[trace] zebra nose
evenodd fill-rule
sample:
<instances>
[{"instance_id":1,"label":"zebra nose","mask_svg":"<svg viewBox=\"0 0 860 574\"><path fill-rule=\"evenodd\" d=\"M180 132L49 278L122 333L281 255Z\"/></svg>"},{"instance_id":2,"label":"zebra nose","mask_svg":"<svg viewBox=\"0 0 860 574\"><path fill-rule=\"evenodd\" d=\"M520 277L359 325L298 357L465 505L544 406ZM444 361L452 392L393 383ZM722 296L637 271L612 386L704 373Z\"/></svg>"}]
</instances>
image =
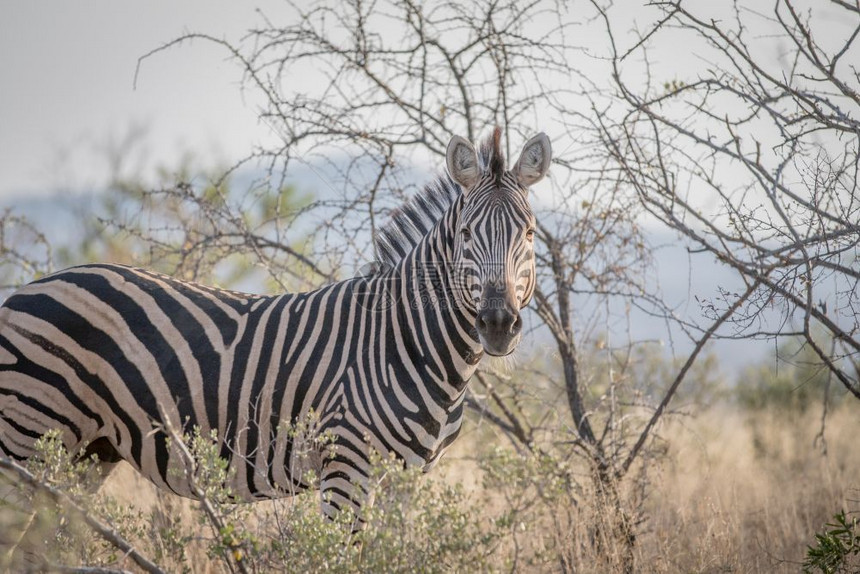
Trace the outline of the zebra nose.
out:
<instances>
[{"instance_id":1,"label":"zebra nose","mask_svg":"<svg viewBox=\"0 0 860 574\"><path fill-rule=\"evenodd\" d=\"M503 308L492 308L483 310L478 314L477 321L477 327L481 335L488 337L510 336L517 335L520 331L522 327L522 320L519 314Z\"/></svg>"}]
</instances>

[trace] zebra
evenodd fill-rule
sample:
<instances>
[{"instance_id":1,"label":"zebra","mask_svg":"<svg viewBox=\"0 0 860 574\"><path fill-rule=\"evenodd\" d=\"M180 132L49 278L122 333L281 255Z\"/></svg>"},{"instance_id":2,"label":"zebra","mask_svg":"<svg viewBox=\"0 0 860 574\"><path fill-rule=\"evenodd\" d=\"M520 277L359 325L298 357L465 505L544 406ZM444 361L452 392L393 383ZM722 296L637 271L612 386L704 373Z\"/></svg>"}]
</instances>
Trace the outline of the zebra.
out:
<instances>
[{"instance_id":1,"label":"zebra","mask_svg":"<svg viewBox=\"0 0 860 574\"><path fill-rule=\"evenodd\" d=\"M543 132L527 141L516 163L508 169L501 147L501 133L499 127L477 147L455 135L446 149L446 170L400 209L375 239L380 264L369 273L307 292L262 296L217 289L118 264L84 264L41 278L18 290L0 308L0 455L19 461L35 456L34 441L51 429L59 429L66 449L84 456L95 454L106 471L123 459L159 488L190 498L196 498L186 474L170 471L178 462L164 425L217 433L221 455L229 462L230 489L237 502L276 498L312 487L320 489L322 512L330 518L347 505L358 513L365 502L372 450L392 454L404 464L430 470L457 436L463 423L465 390L484 355L505 356L514 351L522 337L521 309L529 303L535 288L535 217L529 203L529 188L547 174L551 158L550 140ZM330 454L313 453L318 482L312 484L296 471L292 439L282 423L297 421L315 412L317 430L335 437Z\"/></svg>"}]
</instances>

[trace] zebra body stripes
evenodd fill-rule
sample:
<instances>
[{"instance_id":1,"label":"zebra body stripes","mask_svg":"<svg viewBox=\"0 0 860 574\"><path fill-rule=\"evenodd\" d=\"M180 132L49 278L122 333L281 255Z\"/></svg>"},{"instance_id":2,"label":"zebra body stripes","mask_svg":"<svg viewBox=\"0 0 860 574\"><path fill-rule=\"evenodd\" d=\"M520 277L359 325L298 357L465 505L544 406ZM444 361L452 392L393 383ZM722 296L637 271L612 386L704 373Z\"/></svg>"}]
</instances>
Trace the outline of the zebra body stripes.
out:
<instances>
[{"instance_id":1,"label":"zebra body stripes","mask_svg":"<svg viewBox=\"0 0 860 574\"><path fill-rule=\"evenodd\" d=\"M521 337L520 309L526 305L534 288L533 215L528 203L528 186L545 176L550 160L549 140L542 134L530 140L512 170L505 169L498 131L477 151L462 138L453 138L447 153L448 172L399 212L377 240L383 265L372 274L336 283L311 292L265 297L215 289L120 265L84 265L53 274L22 288L0 307L0 454L21 460L34 456L34 440L56 427L70 452L96 453L107 467L123 459L162 489L194 497L184 474L170 471L178 462L163 430L166 421L175 428L217 430L223 456L231 462L233 493L242 501L278 497L309 487L297 470L292 437L283 426L315 412L319 431L334 435L333 457L313 454L327 515L346 504L359 508L369 465L369 448L393 453L407 463L429 469L455 438L462 422L465 387L484 354L504 355L513 351Z\"/></svg>"}]
</instances>

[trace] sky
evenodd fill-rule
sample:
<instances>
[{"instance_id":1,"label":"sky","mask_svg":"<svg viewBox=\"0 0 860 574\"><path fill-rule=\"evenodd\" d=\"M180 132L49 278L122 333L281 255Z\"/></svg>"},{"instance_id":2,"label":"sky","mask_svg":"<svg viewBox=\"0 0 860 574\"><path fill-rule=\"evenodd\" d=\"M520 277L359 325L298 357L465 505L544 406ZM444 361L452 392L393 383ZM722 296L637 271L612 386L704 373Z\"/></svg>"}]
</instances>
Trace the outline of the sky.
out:
<instances>
[{"instance_id":1,"label":"sky","mask_svg":"<svg viewBox=\"0 0 860 574\"><path fill-rule=\"evenodd\" d=\"M190 150L213 156L205 164L231 163L249 152L254 142L272 135L258 120L253 105L243 100L238 66L227 61L223 50L203 42L181 45L147 59L142 63L136 87L134 81L138 58L187 32L201 32L236 41L261 18L255 8L270 16L283 19L287 3L280 0L256 0L252 3L223 0L202 0L130 2L126 0L0 2L0 202L8 204L18 198L51 193L57 189L87 189L102 185L107 169L100 149L122 139L136 127L145 126L145 167L174 162L180 153ZM669 67L681 69L696 65L690 54L674 52ZM601 26L578 29L577 41L584 46L596 44L587 37L592 33L604 34ZM647 12L640 2L630 2L621 13L640 20ZM840 24L823 10L818 18L833 27ZM717 9L722 3L707 2L699 8Z\"/></svg>"},{"instance_id":2,"label":"sky","mask_svg":"<svg viewBox=\"0 0 860 574\"><path fill-rule=\"evenodd\" d=\"M140 171L145 172L160 164L175 165L177 156L189 150L207 156L203 165L224 165L246 155L257 141L272 137L268 128L258 122L255 107L243 99L240 71L220 48L201 42L174 47L144 60L134 83L139 58L187 32L199 32L236 41L261 18L254 8L283 19L286 3L281 0L255 0L254 4L224 0L202 0L129 2L125 0L44 0L0 3L0 205L11 206L61 190L79 191L103 188L109 170L103 151L138 127L146 125ZM694 279L717 284L719 271L708 268ZM675 254L663 257L663 266L677 272L679 263ZM691 54L673 53L671 67L682 67ZM591 44L587 36L577 38L584 45ZM641 3L630 3L631 9L641 9Z\"/></svg>"},{"instance_id":3,"label":"sky","mask_svg":"<svg viewBox=\"0 0 860 574\"><path fill-rule=\"evenodd\" d=\"M289 21L287 3L281 0L256 0L252 3L223 0L199 0L130 2L126 0L39 0L38 2L0 2L0 203L7 205L17 199L49 194L58 189L85 190L103 186L106 175L105 154L98 151L128 135L136 127L145 126L146 158L142 171L160 164L174 164L181 153L190 150L213 156L205 165L230 164L249 153L255 141L272 136L270 130L258 122L254 106L242 99L240 68L227 60L224 50L200 41L171 48L142 61L136 86L134 81L138 58L188 32L201 32L236 42L260 19L259 10L278 21ZM587 34L603 32L601 27L580 31L578 41L588 44Z\"/></svg>"},{"instance_id":4,"label":"sky","mask_svg":"<svg viewBox=\"0 0 860 574\"><path fill-rule=\"evenodd\" d=\"M218 0L128 2L115 0L89 0L78 2L50 0L35 2L3 2L0 6L0 200L4 203L62 188L84 188L101 182L106 170L96 150L111 139L120 140L135 126L146 125L147 161L151 165L167 162L181 151L195 149L223 160L247 154L253 142L267 133L258 123L253 107L242 100L239 70L225 59L224 53L202 42L187 44L156 55L142 62L136 88L133 82L138 58L186 32L203 32L235 40L260 18L250 4ZM284 2L255 2L267 12L280 9Z\"/></svg>"}]
</instances>

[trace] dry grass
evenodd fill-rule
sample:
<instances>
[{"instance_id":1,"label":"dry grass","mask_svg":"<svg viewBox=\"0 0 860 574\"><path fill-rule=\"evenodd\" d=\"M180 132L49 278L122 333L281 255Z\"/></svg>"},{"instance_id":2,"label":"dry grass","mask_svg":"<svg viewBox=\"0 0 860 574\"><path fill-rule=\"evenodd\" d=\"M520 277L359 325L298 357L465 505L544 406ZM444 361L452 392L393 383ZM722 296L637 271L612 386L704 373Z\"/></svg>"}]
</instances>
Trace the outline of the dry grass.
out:
<instances>
[{"instance_id":1,"label":"dry grass","mask_svg":"<svg viewBox=\"0 0 860 574\"><path fill-rule=\"evenodd\" d=\"M664 573L684 572L723 573L799 572L814 535L841 509L860 512L860 416L856 405L852 401L828 415L824 443L816 437L820 429L820 409L811 407L806 413L779 411L746 412L724 404L691 418L676 418L662 427L661 434L667 445L667 453L656 468L648 469L649 486L644 508L644 521L637 527L636 571ZM556 549L580 555L572 560L580 572L606 572L607 565L596 565L586 549L588 530L580 523L599 520L602 514L596 504L581 504L575 509L551 509L554 518L526 526L522 540L536 548L555 539ZM468 432L463 443L456 445L454 456L439 466L448 480L460 480L471 488L480 489L477 468L468 458L475 455L477 438ZM520 564L516 571L535 572L560 569L549 560L538 567ZM571 517L563 533L550 532L550 524L564 513ZM490 513L503 507L504 502L491 497ZM497 437L497 444L504 444L504 438Z\"/></svg>"},{"instance_id":2,"label":"dry grass","mask_svg":"<svg viewBox=\"0 0 860 574\"><path fill-rule=\"evenodd\" d=\"M778 412L751 414L724 406L687 419L676 419L662 428L662 434L668 445L668 453L658 468L649 470L650 494L645 503L645 520L637 529L636 570L643 572L687 572L718 573L797 572L815 533L840 509L860 511L860 451L857 447L860 425L857 406L850 402L827 418L826 455L816 437L819 427L819 412L797 413ZM588 530L582 523L599 519L600 509L582 505L560 525L555 517L537 517L533 523L517 526L519 540L537 548L545 545L567 553L568 564L578 564L578 571L607 571L581 553ZM166 518L183 515L185 524L194 528L192 503L161 493L126 465L120 465L104 485L103 492L145 510L154 509ZM487 500L473 458L477 450L489 444L473 427L432 477L462 484L478 499ZM511 541L503 541L498 549L501 557L495 566L520 572L558 570L560 562L555 557L534 562L510 560ZM207 559L203 546L189 549L187 568L196 573L220 572L219 566ZM505 444L499 436L489 446ZM269 503L261 503L258 508L261 514ZM571 509L552 509L560 514ZM488 513L500 510L490 505Z\"/></svg>"},{"instance_id":3,"label":"dry grass","mask_svg":"<svg viewBox=\"0 0 860 574\"><path fill-rule=\"evenodd\" d=\"M691 421L675 422L663 430L669 441L669 455L659 473L646 508L649 520L639 538L638 563L643 571L664 572L797 572L815 532L841 508L860 510L860 451L857 447L860 425L856 404L850 404L828 417L826 435L826 455L815 438L819 428L818 413L736 413L727 408L711 411Z\"/></svg>"}]
</instances>

